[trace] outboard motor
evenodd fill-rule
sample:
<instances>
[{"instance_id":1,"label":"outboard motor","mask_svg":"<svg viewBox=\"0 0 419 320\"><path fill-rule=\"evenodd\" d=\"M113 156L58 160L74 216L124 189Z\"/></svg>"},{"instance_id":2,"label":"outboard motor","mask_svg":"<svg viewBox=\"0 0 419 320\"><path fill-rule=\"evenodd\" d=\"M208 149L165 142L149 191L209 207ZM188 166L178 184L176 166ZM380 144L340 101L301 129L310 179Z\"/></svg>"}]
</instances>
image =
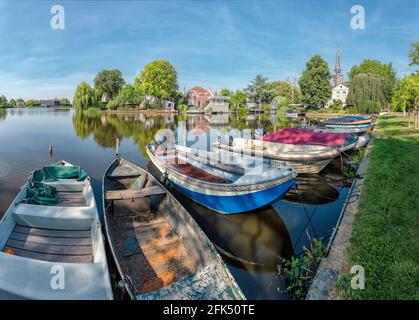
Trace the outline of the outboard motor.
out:
<instances>
[{"instance_id":1,"label":"outboard motor","mask_svg":"<svg viewBox=\"0 0 419 320\"><path fill-rule=\"evenodd\" d=\"M233 144L234 138L231 136L229 136L229 145L230 147L234 145Z\"/></svg>"}]
</instances>

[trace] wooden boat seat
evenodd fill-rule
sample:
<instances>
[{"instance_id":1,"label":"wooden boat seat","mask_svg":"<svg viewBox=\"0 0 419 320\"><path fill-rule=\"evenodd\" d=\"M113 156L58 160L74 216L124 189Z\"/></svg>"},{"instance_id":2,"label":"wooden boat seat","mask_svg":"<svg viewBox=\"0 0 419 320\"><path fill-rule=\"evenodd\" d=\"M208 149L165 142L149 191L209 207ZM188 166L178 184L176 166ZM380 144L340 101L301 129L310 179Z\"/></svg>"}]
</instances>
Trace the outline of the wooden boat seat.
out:
<instances>
[{"instance_id":1,"label":"wooden boat seat","mask_svg":"<svg viewBox=\"0 0 419 320\"><path fill-rule=\"evenodd\" d=\"M91 255L87 255L88 259L87 263L73 255L58 255L40 253L13 248L14 254L8 254L0 251L0 299L22 298L47 300L54 299L82 299L111 299L110 292L110 284L104 280L107 276L102 263L92 263L92 259ZM60 268L64 268L64 289L59 289L55 288L50 284L54 283L54 277L59 277ZM10 279L15 279L15 281L10 281Z\"/></svg>"},{"instance_id":2,"label":"wooden boat seat","mask_svg":"<svg viewBox=\"0 0 419 320\"><path fill-rule=\"evenodd\" d=\"M14 255L34 259L53 262L74 263L91 263L93 258L91 233L89 229L80 231L74 230L56 230L33 228L16 225L7 242L3 251L7 250L11 250Z\"/></svg>"},{"instance_id":3,"label":"wooden boat seat","mask_svg":"<svg viewBox=\"0 0 419 320\"><path fill-rule=\"evenodd\" d=\"M165 194L165 192L160 186L156 185L154 186L148 187L138 190L133 189L119 190L107 191L105 195L105 199L110 201L117 200L124 200L129 199L140 198L149 196L154 195Z\"/></svg>"},{"instance_id":4,"label":"wooden boat seat","mask_svg":"<svg viewBox=\"0 0 419 320\"><path fill-rule=\"evenodd\" d=\"M96 210L94 206L73 207L65 206L40 206L38 205L21 203L14 208L13 215L16 222L20 225L30 227L50 229L61 230L88 230L96 217Z\"/></svg>"}]
</instances>

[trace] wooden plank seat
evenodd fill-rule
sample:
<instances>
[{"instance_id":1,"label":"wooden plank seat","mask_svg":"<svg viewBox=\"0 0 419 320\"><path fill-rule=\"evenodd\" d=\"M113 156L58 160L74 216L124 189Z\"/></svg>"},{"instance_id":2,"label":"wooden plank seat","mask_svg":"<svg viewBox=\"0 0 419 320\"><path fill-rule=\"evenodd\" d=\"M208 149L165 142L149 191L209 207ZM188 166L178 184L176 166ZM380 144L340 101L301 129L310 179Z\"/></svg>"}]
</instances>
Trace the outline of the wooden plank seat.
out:
<instances>
[{"instance_id":1,"label":"wooden plank seat","mask_svg":"<svg viewBox=\"0 0 419 320\"><path fill-rule=\"evenodd\" d=\"M53 262L74 263L91 263L93 259L91 231L77 231L55 230L33 228L16 225L7 242L5 247L2 251L10 250L14 255L33 259Z\"/></svg>"},{"instance_id":2,"label":"wooden plank seat","mask_svg":"<svg viewBox=\"0 0 419 320\"><path fill-rule=\"evenodd\" d=\"M148 187L138 190L131 189L107 191L105 195L105 199L108 200L122 200L129 199L140 198L148 196L161 194L165 194L165 191L159 186L155 185L155 186Z\"/></svg>"},{"instance_id":3,"label":"wooden plank seat","mask_svg":"<svg viewBox=\"0 0 419 320\"><path fill-rule=\"evenodd\" d=\"M87 204L82 192L57 192L57 206L72 207L83 207L87 206Z\"/></svg>"}]
</instances>

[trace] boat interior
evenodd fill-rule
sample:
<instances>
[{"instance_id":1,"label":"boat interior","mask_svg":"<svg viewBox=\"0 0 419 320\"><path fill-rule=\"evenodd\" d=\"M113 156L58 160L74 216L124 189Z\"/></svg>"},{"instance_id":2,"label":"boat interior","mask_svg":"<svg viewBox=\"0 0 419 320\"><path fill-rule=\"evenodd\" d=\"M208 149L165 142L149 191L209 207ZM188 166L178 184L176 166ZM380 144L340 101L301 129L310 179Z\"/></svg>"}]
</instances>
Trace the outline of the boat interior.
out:
<instances>
[{"instance_id":1,"label":"boat interior","mask_svg":"<svg viewBox=\"0 0 419 320\"><path fill-rule=\"evenodd\" d=\"M68 181L56 181L57 190L57 200L56 204L42 205L28 201L29 182L24 186L2 219L0 225L0 298L15 299L29 298L34 299L108 299L112 298L102 232L92 188L89 181L78 182L72 183ZM52 272L57 265L65 267L66 290L53 290L51 283Z\"/></svg>"},{"instance_id":2,"label":"boat interior","mask_svg":"<svg viewBox=\"0 0 419 320\"><path fill-rule=\"evenodd\" d=\"M176 200L162 188L152 176L145 171L129 164L121 160L117 160L105 175L104 185L105 195L105 203L108 232L114 248L114 254L122 274L129 276L132 282L134 295L140 295L169 285L194 273L200 268L210 263L212 257L208 253L209 246L203 235L195 229L192 219Z\"/></svg>"}]
</instances>

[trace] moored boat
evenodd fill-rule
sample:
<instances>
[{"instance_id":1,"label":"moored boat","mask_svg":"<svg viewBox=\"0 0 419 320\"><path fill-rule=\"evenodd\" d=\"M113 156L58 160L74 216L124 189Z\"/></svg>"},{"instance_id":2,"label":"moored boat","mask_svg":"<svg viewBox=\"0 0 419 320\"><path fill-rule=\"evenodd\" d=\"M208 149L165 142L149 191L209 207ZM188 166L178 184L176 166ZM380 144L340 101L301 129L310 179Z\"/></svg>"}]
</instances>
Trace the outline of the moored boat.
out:
<instances>
[{"instance_id":1,"label":"moored boat","mask_svg":"<svg viewBox=\"0 0 419 320\"><path fill-rule=\"evenodd\" d=\"M301 129L286 128L276 131L255 139L237 138L232 139L228 144L224 144L218 141L214 145L215 149L220 149L253 156L261 157L266 159L273 160L280 165L291 166L299 173L318 173L340 154L343 148L352 148L355 144L357 140L353 137L347 140L347 135L333 135L327 136Z\"/></svg>"},{"instance_id":2,"label":"moored boat","mask_svg":"<svg viewBox=\"0 0 419 320\"><path fill-rule=\"evenodd\" d=\"M56 165L47 166L33 172L3 217L0 223L0 299L109 299L113 298L101 226L92 187L87 173L79 167L60 160Z\"/></svg>"},{"instance_id":3,"label":"moored boat","mask_svg":"<svg viewBox=\"0 0 419 320\"><path fill-rule=\"evenodd\" d=\"M182 193L189 198L210 209L221 213L228 214L248 212L270 204L282 196L294 185L296 174L292 168L283 166L271 166L265 161L259 162L257 158L254 165L247 165L236 158L219 161L217 153L197 150L177 145L173 145L167 150L149 143L146 149L149 156L154 165L164 174L166 174L170 182Z\"/></svg>"},{"instance_id":4,"label":"moored boat","mask_svg":"<svg viewBox=\"0 0 419 320\"><path fill-rule=\"evenodd\" d=\"M373 119L371 117L357 116L346 116L338 118L333 118L326 120L322 121L323 124L330 125L370 125L373 123Z\"/></svg>"},{"instance_id":5,"label":"moored boat","mask_svg":"<svg viewBox=\"0 0 419 320\"><path fill-rule=\"evenodd\" d=\"M124 159L116 158L108 168L103 178L103 195L104 223L110 247L118 272L118 287L126 291L131 299L145 300L154 299L174 299L178 300L205 299L245 299L243 294L221 258L212 244L198 225L184 208L168 190L148 172Z\"/></svg>"}]
</instances>

